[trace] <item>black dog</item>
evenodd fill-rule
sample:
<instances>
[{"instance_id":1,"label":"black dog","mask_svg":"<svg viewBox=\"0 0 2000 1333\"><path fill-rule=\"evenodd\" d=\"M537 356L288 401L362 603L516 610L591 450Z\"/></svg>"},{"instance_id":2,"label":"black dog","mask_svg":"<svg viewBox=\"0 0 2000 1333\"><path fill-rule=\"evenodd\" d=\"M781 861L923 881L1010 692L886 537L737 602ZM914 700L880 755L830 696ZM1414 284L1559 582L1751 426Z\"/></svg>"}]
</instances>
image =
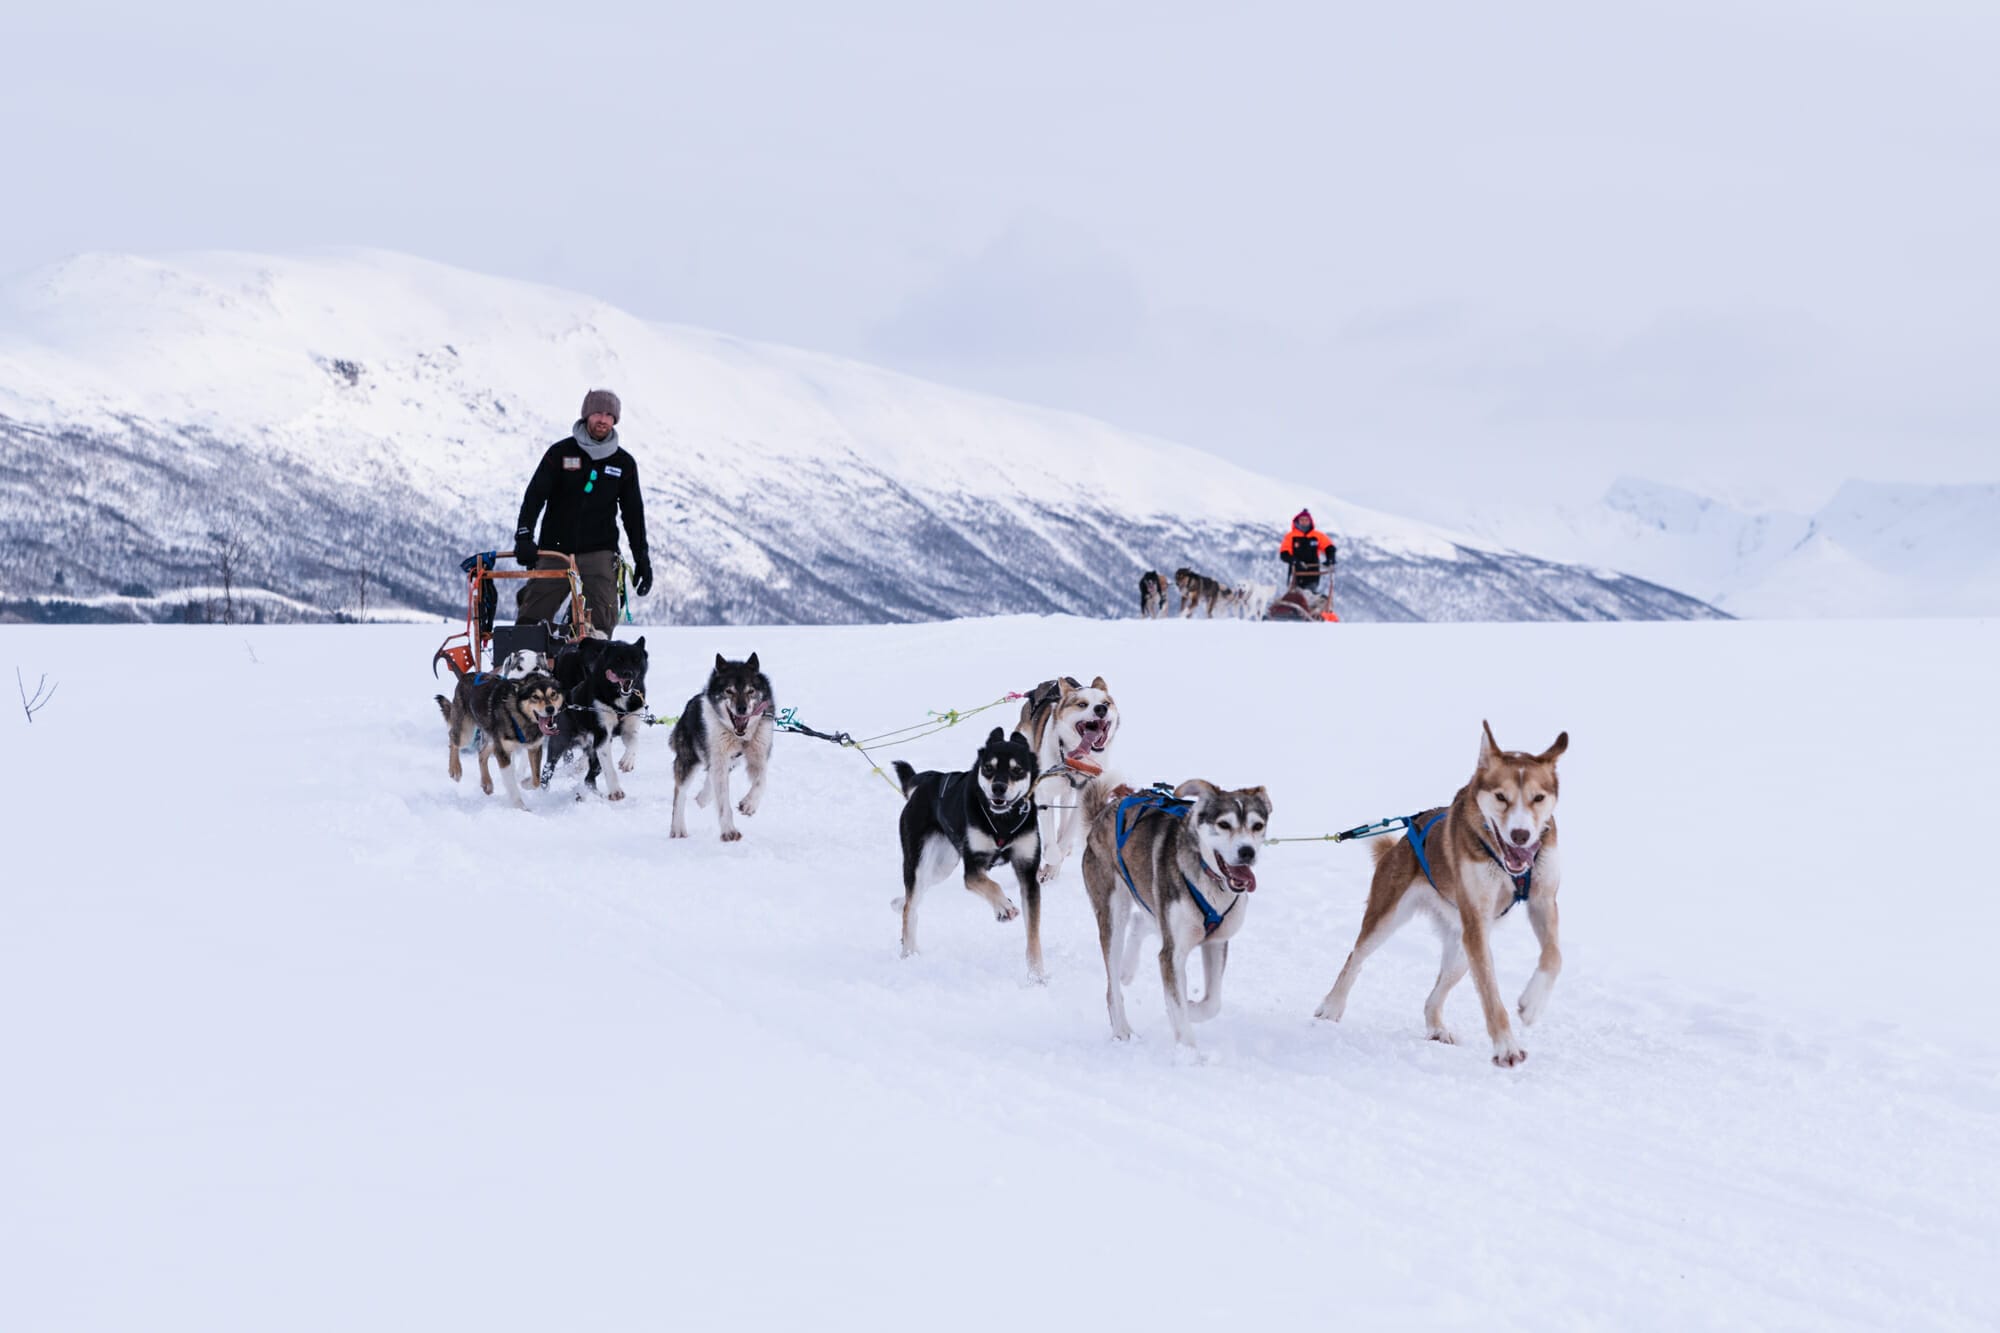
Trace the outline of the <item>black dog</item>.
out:
<instances>
[{"instance_id":1,"label":"black dog","mask_svg":"<svg viewBox=\"0 0 2000 1333\"><path fill-rule=\"evenodd\" d=\"M965 887L988 901L1000 921L1010 921L1020 913L987 871L1005 862L1012 866L1027 906L1028 964L1032 976L1043 975L1039 936L1041 843L1033 790L1039 771L1034 747L1018 730L1009 735L996 726L979 751L972 769L961 773L919 772L900 760L893 765L906 800L900 821L904 893L898 903L903 915L902 951L905 957L917 951L915 935L918 901L923 890L947 876L954 864L962 863Z\"/></svg>"},{"instance_id":2,"label":"black dog","mask_svg":"<svg viewBox=\"0 0 2000 1333\"><path fill-rule=\"evenodd\" d=\"M581 747L589 760L585 782L595 791L600 773L606 778L608 800L618 801L625 797L617 774L634 770L637 738L643 726L644 690L648 659L643 636L633 643L590 637L562 649L555 659L551 673L567 699L543 772L544 783L569 751ZM622 754L614 769L599 755L615 735L623 740Z\"/></svg>"}]
</instances>

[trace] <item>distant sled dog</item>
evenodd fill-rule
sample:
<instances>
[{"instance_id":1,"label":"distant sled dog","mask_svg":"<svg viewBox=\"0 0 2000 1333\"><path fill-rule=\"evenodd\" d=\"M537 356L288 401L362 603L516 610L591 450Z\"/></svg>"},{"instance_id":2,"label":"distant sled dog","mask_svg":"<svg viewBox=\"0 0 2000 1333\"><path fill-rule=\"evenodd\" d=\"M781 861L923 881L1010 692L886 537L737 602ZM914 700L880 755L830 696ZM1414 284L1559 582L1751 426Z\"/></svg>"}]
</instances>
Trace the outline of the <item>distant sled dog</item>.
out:
<instances>
[{"instance_id":1,"label":"distant sled dog","mask_svg":"<svg viewBox=\"0 0 2000 1333\"><path fill-rule=\"evenodd\" d=\"M1091 778L1102 772L1120 724L1119 708L1103 677L1097 677L1087 686L1068 676L1041 682L1027 695L1016 727L1034 748L1038 762L1037 799L1045 807L1040 814L1042 850L1039 878L1044 884L1059 875L1084 825L1077 794ZM1038 935L1038 920L1030 919L1030 936Z\"/></svg>"},{"instance_id":2,"label":"distant sled dog","mask_svg":"<svg viewBox=\"0 0 2000 1333\"><path fill-rule=\"evenodd\" d=\"M1255 867L1272 808L1264 787L1226 791L1198 778L1181 783L1168 799L1094 781L1084 795L1092 819L1082 861L1083 880L1096 918L1107 979L1107 1005L1113 1037L1122 1041L1133 1035L1125 1012L1123 992L1137 974L1142 941L1149 926L1160 933L1159 967L1170 1025L1178 1044L1193 1046L1190 1023L1211 1019L1219 1010L1229 942L1244 926L1247 897L1256 887ZM1198 947L1202 953L1204 984L1200 1001L1188 1002L1187 958Z\"/></svg>"},{"instance_id":3,"label":"distant sled dog","mask_svg":"<svg viewBox=\"0 0 2000 1333\"><path fill-rule=\"evenodd\" d=\"M1559 788L1556 763L1568 745L1565 731L1540 755L1501 750L1484 722L1474 778L1458 790L1449 806L1424 812L1403 840L1381 839L1374 844L1375 870L1357 942L1315 1015L1339 1021L1361 965L1405 921L1420 911L1437 923L1444 941L1438 978L1423 1008L1428 1037L1448 1044L1457 1041L1442 1018L1445 999L1470 968L1479 995L1496 1066L1511 1067L1527 1059L1515 1038L1495 977L1488 937L1491 925L1521 900L1541 948L1539 963L1517 1002L1522 1023L1532 1025L1540 1015L1561 967L1556 899L1561 877L1555 817Z\"/></svg>"},{"instance_id":4,"label":"distant sled dog","mask_svg":"<svg viewBox=\"0 0 2000 1333\"><path fill-rule=\"evenodd\" d=\"M536 787L543 747L555 733L563 704L563 694L552 678L538 671L513 680L492 673L460 674L453 663L457 681L452 698L434 696L447 725L449 751L448 774L455 783L462 778L460 750L472 740L476 728L479 740L478 758L482 791L491 795L494 789L488 759L497 760L513 806L525 809L513 763L517 755L526 761L528 786Z\"/></svg>"},{"instance_id":5,"label":"distant sled dog","mask_svg":"<svg viewBox=\"0 0 2000 1333\"><path fill-rule=\"evenodd\" d=\"M674 793L670 837L688 837L685 820L685 796L690 781L699 771L705 778L696 798L697 806L715 802L724 842L741 840L733 815L753 816L761 803L775 730L773 688L754 651L746 660L735 663L718 654L705 691L689 700L671 733L670 744L674 754ZM740 761L747 770L750 785L742 800L732 808L728 784L731 767Z\"/></svg>"},{"instance_id":6,"label":"distant sled dog","mask_svg":"<svg viewBox=\"0 0 2000 1333\"><path fill-rule=\"evenodd\" d=\"M899 820L903 895L892 903L902 914L902 955L916 954L918 910L922 893L961 865L965 888L981 897L993 908L997 921L1012 921L1020 912L989 872L1003 865L1011 868L1028 908L1027 963L1032 976L1044 975L1039 937L1040 883L1037 877L1041 843L1033 792L1038 769L1035 751L1019 731L1010 735L995 726L965 772L918 771L901 760L893 766L906 802Z\"/></svg>"},{"instance_id":7,"label":"distant sled dog","mask_svg":"<svg viewBox=\"0 0 2000 1333\"><path fill-rule=\"evenodd\" d=\"M1167 586L1165 578L1157 571L1149 570L1142 574L1140 581L1140 609L1142 618L1159 618L1164 615L1167 607Z\"/></svg>"},{"instance_id":8,"label":"distant sled dog","mask_svg":"<svg viewBox=\"0 0 2000 1333\"><path fill-rule=\"evenodd\" d=\"M584 783L595 792L600 774L606 779L606 798L615 802L625 798L618 774L635 770L637 741L644 727L644 691L648 660L644 636L633 642L588 637L558 652L551 673L567 699L542 772L546 784L556 767L573 750L582 749L588 762ZM612 738L622 740L622 754L614 767L607 762Z\"/></svg>"},{"instance_id":9,"label":"distant sled dog","mask_svg":"<svg viewBox=\"0 0 2000 1333\"><path fill-rule=\"evenodd\" d=\"M1174 583L1180 598L1180 616L1191 619L1197 608L1202 608L1206 616L1212 618L1217 604L1224 592L1222 585L1215 579L1200 574L1188 567L1183 567L1175 573Z\"/></svg>"}]
</instances>

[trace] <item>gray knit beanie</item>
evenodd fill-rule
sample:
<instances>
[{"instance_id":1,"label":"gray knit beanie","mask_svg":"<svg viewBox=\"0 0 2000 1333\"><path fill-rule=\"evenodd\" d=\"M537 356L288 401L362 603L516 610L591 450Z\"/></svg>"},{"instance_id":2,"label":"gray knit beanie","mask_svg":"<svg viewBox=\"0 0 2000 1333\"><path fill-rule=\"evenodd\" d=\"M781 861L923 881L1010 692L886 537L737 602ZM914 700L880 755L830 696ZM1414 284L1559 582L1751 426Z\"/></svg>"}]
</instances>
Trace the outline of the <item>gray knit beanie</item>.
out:
<instances>
[{"instance_id":1,"label":"gray knit beanie","mask_svg":"<svg viewBox=\"0 0 2000 1333\"><path fill-rule=\"evenodd\" d=\"M621 417L621 403L616 393L606 389L592 389L585 396L582 404L581 417L586 420L592 415L598 413L608 413L616 423Z\"/></svg>"}]
</instances>

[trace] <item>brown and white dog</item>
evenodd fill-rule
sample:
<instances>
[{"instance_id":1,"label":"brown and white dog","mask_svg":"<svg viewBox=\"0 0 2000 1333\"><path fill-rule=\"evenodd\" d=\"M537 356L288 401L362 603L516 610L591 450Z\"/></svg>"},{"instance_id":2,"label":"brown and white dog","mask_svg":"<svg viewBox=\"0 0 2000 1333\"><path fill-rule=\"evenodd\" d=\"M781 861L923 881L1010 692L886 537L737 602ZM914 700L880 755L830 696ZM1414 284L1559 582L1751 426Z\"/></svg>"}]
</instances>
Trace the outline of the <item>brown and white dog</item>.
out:
<instances>
[{"instance_id":1,"label":"brown and white dog","mask_svg":"<svg viewBox=\"0 0 2000 1333\"><path fill-rule=\"evenodd\" d=\"M1257 887L1254 868L1272 810L1264 787L1226 791L1198 778L1179 784L1170 803L1144 794L1124 808L1129 789L1093 782L1084 795L1092 817L1082 861L1083 878L1095 914L1107 978L1107 1005L1114 1039L1131 1037L1122 991L1136 975L1145 927L1157 927L1160 937L1159 965L1169 1020L1178 1044L1193 1047L1190 1024L1212 1018L1219 1010L1229 942L1244 925L1248 895ZM1191 1003L1187 999L1187 959L1196 947L1202 951L1204 981L1202 999Z\"/></svg>"},{"instance_id":2,"label":"brown and white dog","mask_svg":"<svg viewBox=\"0 0 2000 1333\"><path fill-rule=\"evenodd\" d=\"M1557 903L1561 873L1555 817L1559 791L1556 762L1569 745L1565 731L1540 755L1501 750L1484 722L1476 773L1446 808L1424 812L1404 839L1376 843L1374 875L1357 942L1315 1016L1338 1022L1362 963L1400 926L1419 910L1436 921L1444 942L1438 978L1423 1008L1428 1037L1448 1044L1456 1040L1442 1018L1449 991L1471 970L1498 1066L1521 1064L1527 1053L1517 1042L1495 978L1488 929L1518 901L1523 901L1541 950L1538 966L1518 1000L1522 1023L1532 1025L1541 1014L1560 968Z\"/></svg>"},{"instance_id":3,"label":"brown and white dog","mask_svg":"<svg viewBox=\"0 0 2000 1333\"><path fill-rule=\"evenodd\" d=\"M1085 687L1069 676L1042 682L1027 694L1017 727L1035 749L1040 776L1035 786L1041 841L1040 882L1047 883L1058 875L1084 823L1079 806L1079 794L1087 783L1102 772L1119 725L1118 707L1101 675ZM1038 923L1030 920L1031 935Z\"/></svg>"},{"instance_id":4,"label":"brown and white dog","mask_svg":"<svg viewBox=\"0 0 2000 1333\"><path fill-rule=\"evenodd\" d=\"M1181 567L1174 575L1174 584L1180 598L1180 616L1191 619L1198 607L1203 609L1205 614L1212 619L1218 601L1225 591L1219 581L1199 573L1188 567Z\"/></svg>"},{"instance_id":5,"label":"brown and white dog","mask_svg":"<svg viewBox=\"0 0 2000 1333\"><path fill-rule=\"evenodd\" d=\"M535 670L515 680L492 673L462 673L452 664L457 681L452 698L435 696L448 731L448 776L455 782L462 778L460 751L477 734L481 790L490 796L494 789L488 760L497 760L512 805L525 809L513 763L516 755L525 758L527 786L537 787L544 744L556 734L558 718L564 706L564 695L551 676Z\"/></svg>"}]
</instances>

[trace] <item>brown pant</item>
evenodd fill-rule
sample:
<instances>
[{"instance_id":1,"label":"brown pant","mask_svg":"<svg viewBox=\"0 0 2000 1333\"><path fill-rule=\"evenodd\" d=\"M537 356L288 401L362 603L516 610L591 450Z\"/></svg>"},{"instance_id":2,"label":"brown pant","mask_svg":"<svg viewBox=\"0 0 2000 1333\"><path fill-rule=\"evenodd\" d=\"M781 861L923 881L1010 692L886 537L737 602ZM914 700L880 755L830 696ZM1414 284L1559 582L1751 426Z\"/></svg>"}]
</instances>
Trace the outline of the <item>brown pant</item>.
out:
<instances>
[{"instance_id":1,"label":"brown pant","mask_svg":"<svg viewBox=\"0 0 2000 1333\"><path fill-rule=\"evenodd\" d=\"M609 635L615 630L617 622L616 586L619 556L615 549L576 554L575 558L592 627ZM567 603L569 588L567 580L557 579L524 579L517 600L517 623L558 620ZM565 566L559 558L543 556L537 567L541 569L561 569Z\"/></svg>"}]
</instances>

